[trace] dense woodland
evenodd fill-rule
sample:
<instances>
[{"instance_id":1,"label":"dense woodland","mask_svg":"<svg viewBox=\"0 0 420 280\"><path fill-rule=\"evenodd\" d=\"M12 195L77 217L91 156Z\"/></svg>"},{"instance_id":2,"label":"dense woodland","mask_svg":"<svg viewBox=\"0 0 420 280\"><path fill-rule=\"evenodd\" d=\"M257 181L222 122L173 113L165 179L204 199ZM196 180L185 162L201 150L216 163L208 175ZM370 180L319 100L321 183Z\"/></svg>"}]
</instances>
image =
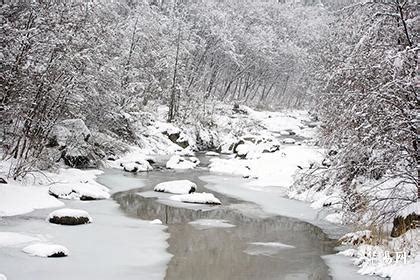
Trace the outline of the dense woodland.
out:
<instances>
[{"instance_id":1,"label":"dense woodland","mask_svg":"<svg viewBox=\"0 0 420 280\"><path fill-rule=\"evenodd\" d=\"M207 126L212 103L216 101L243 104L258 108L308 108L321 121L322 145L329 149L332 163L327 176L330 184L334 184L345 191L348 211L359 211L370 197L360 197L356 179L361 176L378 180L385 178L404 178L391 186L390 203L415 201L419 195L419 153L418 149L419 95L418 59L420 30L419 19L419 5L414 1L393 0L387 1L313 1L194 0L99 1L7 1L1 5L1 100L0 105L1 143L4 159L13 158L22 162L34 162L41 158L51 129L60 120L81 117L90 128L112 135L119 135L129 142L134 140L127 124L126 115L148 110L156 104L167 104L169 108L168 121L181 124L196 118ZM407 184L415 185L418 193L407 194L399 192L399 186Z\"/></svg>"}]
</instances>

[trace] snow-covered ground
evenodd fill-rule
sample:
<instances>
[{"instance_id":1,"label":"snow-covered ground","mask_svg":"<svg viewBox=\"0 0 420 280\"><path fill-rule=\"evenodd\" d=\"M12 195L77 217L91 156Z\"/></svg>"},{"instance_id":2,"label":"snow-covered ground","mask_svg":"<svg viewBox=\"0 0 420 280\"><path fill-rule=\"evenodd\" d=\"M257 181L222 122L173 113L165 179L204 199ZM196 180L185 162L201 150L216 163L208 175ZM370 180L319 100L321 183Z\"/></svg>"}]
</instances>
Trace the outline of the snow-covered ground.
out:
<instances>
[{"instance_id":1,"label":"snow-covered ground","mask_svg":"<svg viewBox=\"0 0 420 280\"><path fill-rule=\"evenodd\" d=\"M166 251L168 234L164 232L166 227L158 224L127 217L123 214L116 203L110 200L85 201L75 200L59 200L48 194L49 185L58 181L68 184L83 182L83 185L89 186L89 181L94 186L100 185L95 181L96 176L102 172L91 170L87 171L64 169L58 174L49 174L49 180L39 182L47 185L30 184L26 185L15 183L0 186L1 223L0 228L0 271L9 279L48 279L53 275L60 279L136 279L140 278L149 279L163 279L167 264L171 257ZM79 216L88 212L94 223L72 227L48 223L46 219L51 211L50 207L61 207L65 205L71 208L81 209L85 211L78 211L52 212L58 215L74 215ZM64 258L50 258L46 259L31 257L31 255L45 256L57 249L63 247L51 246L54 242L68 249L69 256ZM100 191L110 190L101 185ZM113 191L117 191L122 188L117 185ZM125 186L131 181L128 176ZM141 187L137 179L136 186Z\"/></svg>"}]
</instances>

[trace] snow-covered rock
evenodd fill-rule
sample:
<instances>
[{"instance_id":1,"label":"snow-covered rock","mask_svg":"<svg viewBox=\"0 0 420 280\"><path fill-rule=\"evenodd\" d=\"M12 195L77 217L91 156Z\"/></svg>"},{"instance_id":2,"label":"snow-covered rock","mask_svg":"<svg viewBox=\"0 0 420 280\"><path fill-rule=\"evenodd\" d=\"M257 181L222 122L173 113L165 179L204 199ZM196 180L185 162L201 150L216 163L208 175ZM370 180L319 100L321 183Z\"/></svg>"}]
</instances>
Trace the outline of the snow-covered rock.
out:
<instances>
[{"instance_id":1,"label":"snow-covered rock","mask_svg":"<svg viewBox=\"0 0 420 280\"><path fill-rule=\"evenodd\" d=\"M292 138L284 138L286 139L282 139L282 142L285 144L295 144L296 142L296 140Z\"/></svg>"},{"instance_id":2,"label":"snow-covered rock","mask_svg":"<svg viewBox=\"0 0 420 280\"><path fill-rule=\"evenodd\" d=\"M64 257L69 255L69 250L65 247L61 245L53 244L40 243L36 243L34 244L33 244L23 248L22 251L32 256L47 257Z\"/></svg>"},{"instance_id":3,"label":"snow-covered rock","mask_svg":"<svg viewBox=\"0 0 420 280\"><path fill-rule=\"evenodd\" d=\"M83 142L87 141L91 135L90 131L85 124L83 120L79 119L68 119L60 122L54 126L51 132L50 141L49 146L55 146L57 145L62 147L68 145L72 143Z\"/></svg>"},{"instance_id":4,"label":"snow-covered rock","mask_svg":"<svg viewBox=\"0 0 420 280\"><path fill-rule=\"evenodd\" d=\"M182 157L178 155L173 155L166 164L166 167L172 169L192 169L198 165L199 163L198 159L193 157L189 159Z\"/></svg>"},{"instance_id":5,"label":"snow-covered rock","mask_svg":"<svg viewBox=\"0 0 420 280\"><path fill-rule=\"evenodd\" d=\"M171 200L183 202L188 203L209 204L221 204L221 201L212 194L203 192L204 193L195 193L180 195L175 195L170 197Z\"/></svg>"},{"instance_id":6,"label":"snow-covered rock","mask_svg":"<svg viewBox=\"0 0 420 280\"><path fill-rule=\"evenodd\" d=\"M241 144L237 146L235 150L237 155L241 158L245 158L252 148L251 147L249 144Z\"/></svg>"},{"instance_id":7,"label":"snow-covered rock","mask_svg":"<svg viewBox=\"0 0 420 280\"><path fill-rule=\"evenodd\" d=\"M124 171L129 172L135 173L138 172L147 172L153 170L153 168L150 164L146 159L140 159L134 162L128 162L120 163L121 168L122 167Z\"/></svg>"},{"instance_id":8,"label":"snow-covered rock","mask_svg":"<svg viewBox=\"0 0 420 280\"><path fill-rule=\"evenodd\" d=\"M111 198L107 188L99 184L94 183L94 184L87 182L85 183L81 182L79 183L59 183L55 184L49 188L49 194L57 198L64 199L87 200L93 200L106 199Z\"/></svg>"},{"instance_id":9,"label":"snow-covered rock","mask_svg":"<svg viewBox=\"0 0 420 280\"><path fill-rule=\"evenodd\" d=\"M173 181L163 182L158 184L154 187L154 191L161 192L171 193L176 194L187 194L192 193L196 191L197 187L195 183L188 180L177 180Z\"/></svg>"},{"instance_id":10,"label":"snow-covered rock","mask_svg":"<svg viewBox=\"0 0 420 280\"><path fill-rule=\"evenodd\" d=\"M28 243L36 241L40 241L40 239L36 237L23 234L14 232L0 232L0 248L3 247L11 247L18 246L22 244Z\"/></svg>"},{"instance_id":11,"label":"snow-covered rock","mask_svg":"<svg viewBox=\"0 0 420 280\"><path fill-rule=\"evenodd\" d=\"M48 221L51 223L59 224L64 225L77 225L91 223L92 219L88 213L89 212L87 212L83 210L75 209L63 208L65 209L61 209L51 212L48 217Z\"/></svg>"}]
</instances>

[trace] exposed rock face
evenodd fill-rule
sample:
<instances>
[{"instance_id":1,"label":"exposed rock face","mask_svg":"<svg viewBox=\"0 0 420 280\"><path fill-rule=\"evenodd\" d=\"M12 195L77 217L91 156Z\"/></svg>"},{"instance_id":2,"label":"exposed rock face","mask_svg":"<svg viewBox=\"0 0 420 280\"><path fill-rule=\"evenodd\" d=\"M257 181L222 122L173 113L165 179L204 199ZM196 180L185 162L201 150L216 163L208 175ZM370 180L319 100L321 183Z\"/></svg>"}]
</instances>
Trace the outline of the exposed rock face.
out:
<instances>
[{"instance_id":1,"label":"exposed rock face","mask_svg":"<svg viewBox=\"0 0 420 280\"><path fill-rule=\"evenodd\" d=\"M408 230L417 228L416 227L416 223L418 226L420 223L420 215L418 215L414 213L413 213L405 217L398 216L394 219L393 223L393 227L391 233L391 237L396 237L400 236L408 231Z\"/></svg>"},{"instance_id":2,"label":"exposed rock face","mask_svg":"<svg viewBox=\"0 0 420 280\"><path fill-rule=\"evenodd\" d=\"M98 157L98 153L95 148L89 141L91 137L91 133L82 119L68 119L60 122L53 128L47 147L52 148L57 148L61 153L61 157L66 165L77 168L81 168L96 167L95 160Z\"/></svg>"},{"instance_id":3,"label":"exposed rock face","mask_svg":"<svg viewBox=\"0 0 420 280\"><path fill-rule=\"evenodd\" d=\"M180 132L179 131L175 132L170 132L166 131L162 134L169 136L167 137L174 143L178 145L183 148L187 148L189 145L188 139Z\"/></svg>"}]
</instances>

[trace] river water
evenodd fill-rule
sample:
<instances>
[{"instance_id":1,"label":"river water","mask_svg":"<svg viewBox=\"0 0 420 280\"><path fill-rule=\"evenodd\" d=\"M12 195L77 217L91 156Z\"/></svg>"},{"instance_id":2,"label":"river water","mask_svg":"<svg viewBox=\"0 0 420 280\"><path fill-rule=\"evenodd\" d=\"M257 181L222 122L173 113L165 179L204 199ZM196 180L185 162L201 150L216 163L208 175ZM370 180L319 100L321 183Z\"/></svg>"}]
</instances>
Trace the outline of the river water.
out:
<instances>
[{"instance_id":1,"label":"river water","mask_svg":"<svg viewBox=\"0 0 420 280\"><path fill-rule=\"evenodd\" d=\"M168 226L169 240L169 253L173 255L167 267L165 279L313 279L331 279L328 273L328 268L321 256L333 253L336 241L328 237L322 230L315 226L297 219L280 216L266 215L256 205L223 195L205 188L206 183L199 178L210 174L205 167L207 163L205 157L199 157L202 162L201 168L185 171L162 170L133 175L117 170L108 170L98 178L99 182L112 188L116 181L127 190L114 193L113 198L127 215L145 220L159 219ZM199 191L211 192L222 201L222 206L195 205L171 202L166 194L152 192L154 186L160 182L186 178L196 183ZM213 221L223 220L233 226L227 227L197 226L189 222L203 219ZM136 181L142 186L141 188L136 187Z\"/></svg>"}]
</instances>

